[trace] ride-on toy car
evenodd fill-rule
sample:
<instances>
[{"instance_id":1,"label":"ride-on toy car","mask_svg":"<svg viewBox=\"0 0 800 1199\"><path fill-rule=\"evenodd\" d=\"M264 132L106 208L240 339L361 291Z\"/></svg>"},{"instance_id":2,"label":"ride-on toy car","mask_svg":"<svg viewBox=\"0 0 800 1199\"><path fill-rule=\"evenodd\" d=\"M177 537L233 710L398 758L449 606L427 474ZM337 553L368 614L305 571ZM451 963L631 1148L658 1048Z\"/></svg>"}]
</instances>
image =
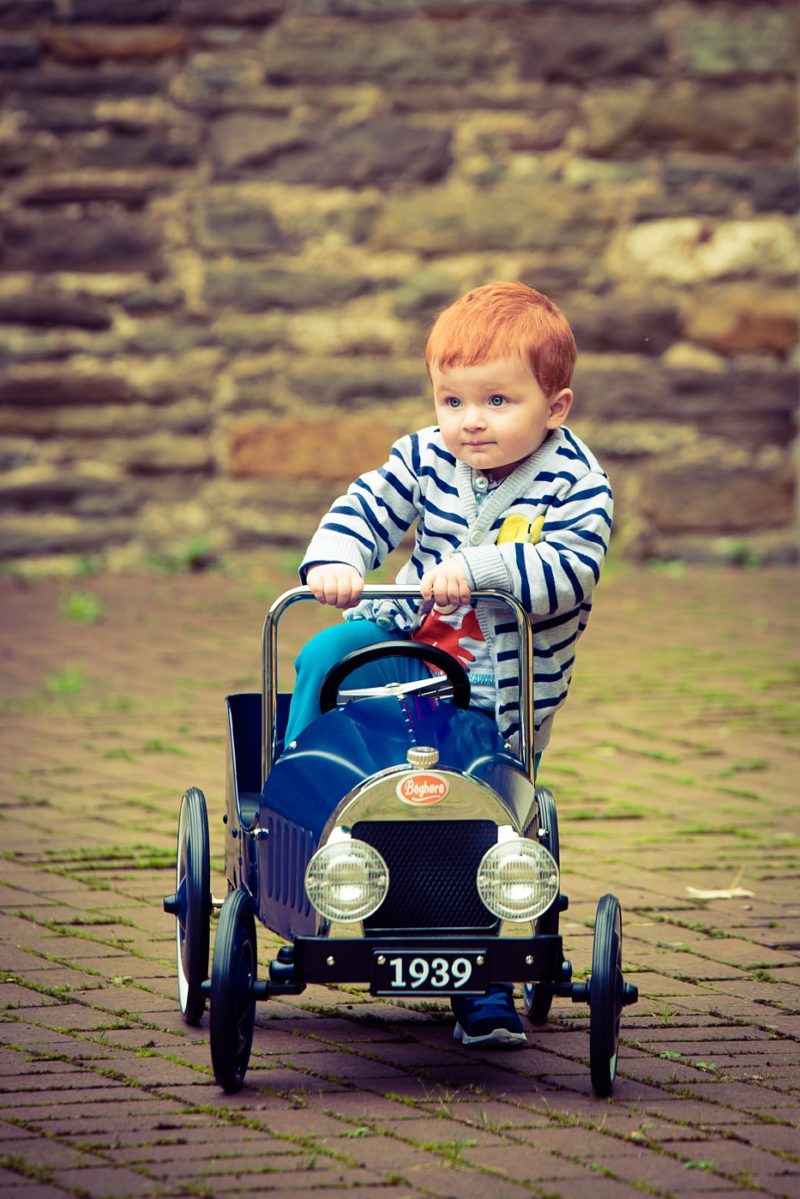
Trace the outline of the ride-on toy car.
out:
<instances>
[{"instance_id":1,"label":"ride-on toy car","mask_svg":"<svg viewBox=\"0 0 800 1199\"><path fill-rule=\"evenodd\" d=\"M623 980L621 906L613 895L603 895L597 906L590 979L574 983L559 933L559 914L568 904L560 889L558 822L553 795L534 783L531 623L520 603L502 591L477 591L474 602L503 602L509 607L519 634L521 727L519 757L505 748L492 718L469 706L469 680L460 663L442 651L413 643L383 642L346 656L330 671L320 690L321 715L288 747L282 742L290 696L278 692L278 623L290 605L313 596L302 586L279 596L267 613L263 633L263 692L228 696L228 752L224 859L229 891L220 906L210 981L208 975L211 911L209 831L205 795L193 786L182 795L178 825L176 891L163 904L175 917L179 1001L185 1023L198 1024L210 999L210 1049L216 1081L229 1093L241 1088L251 1053L257 999L302 992L307 984L367 984L374 996L416 998L483 994L495 982L521 983L525 1010L532 1023L546 1020L554 995L590 1004L589 1055L592 1086L599 1096L609 1095L615 1078L622 1006L636 1001L637 989ZM360 691L342 691L347 676L370 659L408 654L419 657L445 672L428 680ZM260 979L257 972L256 918L285 941ZM418 592L395 585L365 587L364 598L418 599Z\"/></svg>"}]
</instances>

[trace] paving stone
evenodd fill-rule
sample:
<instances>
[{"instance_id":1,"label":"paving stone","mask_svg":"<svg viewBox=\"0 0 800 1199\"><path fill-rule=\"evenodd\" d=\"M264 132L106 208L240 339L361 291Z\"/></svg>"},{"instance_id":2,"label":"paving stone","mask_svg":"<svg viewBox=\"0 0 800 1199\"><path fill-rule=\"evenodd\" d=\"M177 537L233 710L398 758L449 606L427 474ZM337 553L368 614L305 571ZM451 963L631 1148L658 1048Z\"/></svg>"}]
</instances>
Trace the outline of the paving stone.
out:
<instances>
[{"instance_id":1,"label":"paving stone","mask_svg":"<svg viewBox=\"0 0 800 1199\"><path fill-rule=\"evenodd\" d=\"M110 1195L122 1195L139 1196L160 1195L161 1187L158 1181L129 1170L123 1166L107 1165L95 1165L78 1169L57 1169L53 1171L52 1180L65 1190L80 1188L83 1195L96 1199L106 1199Z\"/></svg>"}]
</instances>

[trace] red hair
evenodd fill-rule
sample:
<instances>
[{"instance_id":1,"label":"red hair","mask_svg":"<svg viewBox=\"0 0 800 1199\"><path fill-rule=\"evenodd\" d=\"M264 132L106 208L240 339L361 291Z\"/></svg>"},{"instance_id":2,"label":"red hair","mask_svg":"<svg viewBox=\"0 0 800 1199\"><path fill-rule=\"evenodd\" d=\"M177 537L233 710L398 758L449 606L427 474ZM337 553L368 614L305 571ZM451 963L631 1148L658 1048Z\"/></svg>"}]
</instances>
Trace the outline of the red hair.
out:
<instances>
[{"instance_id":1,"label":"red hair","mask_svg":"<svg viewBox=\"0 0 800 1199\"><path fill-rule=\"evenodd\" d=\"M488 284L472 290L456 301L441 313L433 325L426 348L426 363L429 373L433 364L442 371L454 366L472 366L496 359L518 355L528 363L545 396L550 397L569 386L577 352L573 333L561 310L548 297L523 283L501 283Z\"/></svg>"}]
</instances>

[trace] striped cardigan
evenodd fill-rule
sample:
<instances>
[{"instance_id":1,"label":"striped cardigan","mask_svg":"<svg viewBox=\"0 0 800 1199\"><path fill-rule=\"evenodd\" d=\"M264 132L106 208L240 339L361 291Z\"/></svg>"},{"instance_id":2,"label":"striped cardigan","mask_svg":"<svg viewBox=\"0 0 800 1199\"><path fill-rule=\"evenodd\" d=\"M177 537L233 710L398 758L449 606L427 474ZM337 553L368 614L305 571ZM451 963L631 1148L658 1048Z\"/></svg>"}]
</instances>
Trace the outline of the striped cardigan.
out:
<instances>
[{"instance_id":1,"label":"striped cardigan","mask_svg":"<svg viewBox=\"0 0 800 1199\"><path fill-rule=\"evenodd\" d=\"M441 560L456 554L475 588L501 588L511 592L532 616L534 625L534 710L535 746L538 752L548 743L554 712L564 703L571 679L577 640L586 626L610 533L613 504L608 478L586 445L565 427L552 432L543 444L478 504L473 488L474 471L447 451L438 428L430 427L397 440L384 467L359 476L323 519L305 554L300 577L316 562L344 562L366 575L394 549L417 520L414 549L396 582L410 585ZM478 604L478 617L495 662L497 724L505 741L515 748L519 729L519 686L516 624L503 604ZM411 632L420 621L416 602L365 601L346 613L346 619L370 618L387 628Z\"/></svg>"}]
</instances>

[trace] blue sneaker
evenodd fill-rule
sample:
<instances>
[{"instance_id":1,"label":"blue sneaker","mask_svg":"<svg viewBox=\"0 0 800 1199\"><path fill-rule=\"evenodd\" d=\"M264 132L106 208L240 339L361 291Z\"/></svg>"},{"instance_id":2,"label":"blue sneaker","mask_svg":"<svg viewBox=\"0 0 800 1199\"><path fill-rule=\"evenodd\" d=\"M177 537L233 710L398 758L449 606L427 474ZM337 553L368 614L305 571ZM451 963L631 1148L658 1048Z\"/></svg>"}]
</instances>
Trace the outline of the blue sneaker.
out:
<instances>
[{"instance_id":1,"label":"blue sneaker","mask_svg":"<svg viewBox=\"0 0 800 1199\"><path fill-rule=\"evenodd\" d=\"M465 1046L481 1045L500 1048L519 1048L525 1046L527 1042L521 1021L514 1007L512 985L497 984L491 987L485 995L456 997L450 1001L457 1021L453 1036Z\"/></svg>"}]
</instances>

